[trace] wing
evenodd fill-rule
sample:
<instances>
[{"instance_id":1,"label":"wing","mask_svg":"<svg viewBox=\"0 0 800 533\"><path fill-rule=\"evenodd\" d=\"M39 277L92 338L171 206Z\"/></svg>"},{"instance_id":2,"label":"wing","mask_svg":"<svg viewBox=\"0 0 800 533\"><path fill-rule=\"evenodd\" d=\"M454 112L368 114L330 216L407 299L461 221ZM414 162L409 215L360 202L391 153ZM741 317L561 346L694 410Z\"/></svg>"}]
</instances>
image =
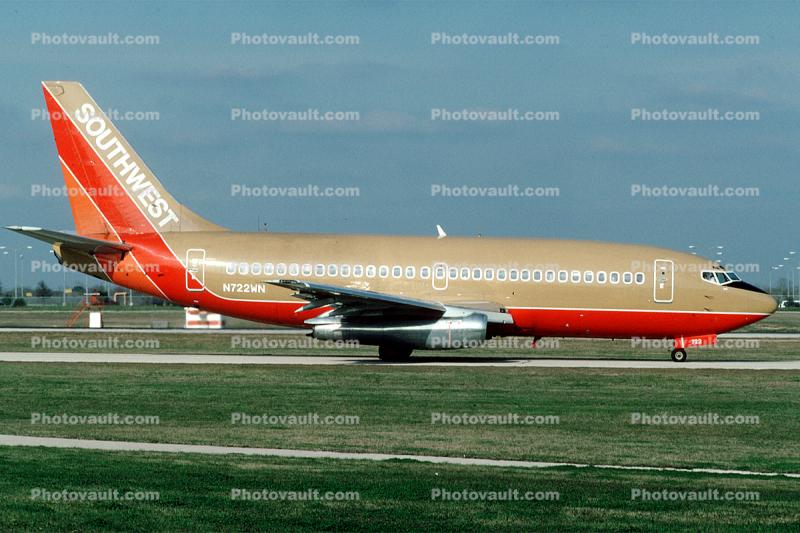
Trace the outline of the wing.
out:
<instances>
[{"instance_id":1,"label":"wing","mask_svg":"<svg viewBox=\"0 0 800 533\"><path fill-rule=\"evenodd\" d=\"M297 280L274 280L267 283L296 291L293 296L309 302L295 311L300 312L331 306L332 310L324 315L325 320L332 317L355 318L391 318L436 319L446 316L454 316L460 314L480 313L486 315L489 322L509 324L514 322L511 315L503 311L491 311L474 307L451 306L438 302L428 301L376 292ZM312 323L317 319L313 319L307 322Z\"/></svg>"},{"instance_id":2,"label":"wing","mask_svg":"<svg viewBox=\"0 0 800 533\"><path fill-rule=\"evenodd\" d=\"M20 226L9 226L5 228L51 244L57 244L74 250L92 255L99 253L124 253L131 250L132 246L123 242L118 242L99 240L61 232L34 227Z\"/></svg>"}]
</instances>

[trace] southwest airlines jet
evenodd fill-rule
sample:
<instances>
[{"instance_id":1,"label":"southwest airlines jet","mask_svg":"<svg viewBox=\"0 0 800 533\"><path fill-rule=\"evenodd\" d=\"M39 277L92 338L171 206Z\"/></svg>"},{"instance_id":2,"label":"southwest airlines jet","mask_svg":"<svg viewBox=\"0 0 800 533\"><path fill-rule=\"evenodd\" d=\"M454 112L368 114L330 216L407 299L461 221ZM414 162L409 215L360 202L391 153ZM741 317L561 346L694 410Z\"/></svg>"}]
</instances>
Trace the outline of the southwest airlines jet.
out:
<instances>
[{"instance_id":1,"label":"southwest airlines jet","mask_svg":"<svg viewBox=\"0 0 800 533\"><path fill-rule=\"evenodd\" d=\"M354 341L377 346L382 360L406 360L414 349L456 349L499 336L673 339L672 360L686 361L686 348L716 343L716 335L759 321L776 311L775 299L714 262L696 256L655 247L580 241L520 239L303 234L242 233L229 231L199 216L172 197L82 86L78 82L50 81L42 83L60 164L67 187L77 234L16 226L8 228L49 243L62 264L105 281L188 306L263 323L306 328L315 339Z\"/></svg>"}]
</instances>

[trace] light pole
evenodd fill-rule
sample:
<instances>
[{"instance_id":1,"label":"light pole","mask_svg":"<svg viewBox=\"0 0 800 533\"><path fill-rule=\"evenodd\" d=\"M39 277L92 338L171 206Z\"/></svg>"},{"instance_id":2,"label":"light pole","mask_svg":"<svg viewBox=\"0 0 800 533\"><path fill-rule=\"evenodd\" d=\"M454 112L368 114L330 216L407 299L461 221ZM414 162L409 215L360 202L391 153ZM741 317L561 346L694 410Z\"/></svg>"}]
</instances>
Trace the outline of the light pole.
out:
<instances>
[{"instance_id":1,"label":"light pole","mask_svg":"<svg viewBox=\"0 0 800 533\"><path fill-rule=\"evenodd\" d=\"M9 252L6 246L0 246L0 250L3 250L3 255L9 255ZM14 299L16 299L16 269L15 267L14 287ZM16 253L14 249L14 254ZM13 254L12 257L14 257Z\"/></svg>"},{"instance_id":2,"label":"light pole","mask_svg":"<svg viewBox=\"0 0 800 533\"><path fill-rule=\"evenodd\" d=\"M717 248L715 253L717 257L716 262L720 264L722 263L723 258L724 246L720 245L719 245L715 247Z\"/></svg>"},{"instance_id":3,"label":"light pole","mask_svg":"<svg viewBox=\"0 0 800 533\"><path fill-rule=\"evenodd\" d=\"M797 274L797 280L795 283L795 292L792 296L793 301L796 302L798 301L798 297L800 297L800 287L797 286L800 285L800 266L795 267L795 271Z\"/></svg>"},{"instance_id":4,"label":"light pole","mask_svg":"<svg viewBox=\"0 0 800 533\"><path fill-rule=\"evenodd\" d=\"M61 264L63 277L62 290L62 307L66 307L66 268L62 265ZM56 255L54 250L51 249L50 252L54 256Z\"/></svg>"},{"instance_id":5,"label":"light pole","mask_svg":"<svg viewBox=\"0 0 800 533\"><path fill-rule=\"evenodd\" d=\"M783 265L779 265L781 266L774 266L770 267L769 288L769 292L772 296L773 291L772 274L773 272L777 272Z\"/></svg>"},{"instance_id":6,"label":"light pole","mask_svg":"<svg viewBox=\"0 0 800 533\"><path fill-rule=\"evenodd\" d=\"M791 298L792 297L794 288L794 273L790 268L789 270L790 276L787 280L788 286L788 294ZM783 261L788 263L791 259L791 257L785 257L784 256Z\"/></svg>"},{"instance_id":7,"label":"light pole","mask_svg":"<svg viewBox=\"0 0 800 533\"><path fill-rule=\"evenodd\" d=\"M17 248L9 248L5 246L0 246L0 249L4 249L4 255L8 255L10 249L12 253L13 262L14 266L14 300L18 299L18 286L17 282L18 278L17 257Z\"/></svg>"},{"instance_id":8,"label":"light pole","mask_svg":"<svg viewBox=\"0 0 800 533\"><path fill-rule=\"evenodd\" d=\"M20 266L21 266L20 271L20 297L25 298L24 289L24 264L23 262L24 258L24 254L19 254ZM24 249L31 250L33 247L29 245Z\"/></svg>"}]
</instances>

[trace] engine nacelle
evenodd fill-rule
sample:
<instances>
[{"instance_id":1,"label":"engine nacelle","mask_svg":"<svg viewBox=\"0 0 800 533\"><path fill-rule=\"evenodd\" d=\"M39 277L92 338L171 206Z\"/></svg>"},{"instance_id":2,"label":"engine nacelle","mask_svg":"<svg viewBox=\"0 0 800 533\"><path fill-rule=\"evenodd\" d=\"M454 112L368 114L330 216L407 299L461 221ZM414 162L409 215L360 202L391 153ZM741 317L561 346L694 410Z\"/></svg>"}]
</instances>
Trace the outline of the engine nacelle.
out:
<instances>
[{"instance_id":1,"label":"engine nacelle","mask_svg":"<svg viewBox=\"0 0 800 533\"><path fill-rule=\"evenodd\" d=\"M474 313L466 316L451 318L444 318L434 321L402 321L378 324L366 322L334 322L314 326L312 335L315 339L338 341L355 341L365 345L400 345L418 349L455 349L464 348L486 340L488 320L486 314Z\"/></svg>"}]
</instances>

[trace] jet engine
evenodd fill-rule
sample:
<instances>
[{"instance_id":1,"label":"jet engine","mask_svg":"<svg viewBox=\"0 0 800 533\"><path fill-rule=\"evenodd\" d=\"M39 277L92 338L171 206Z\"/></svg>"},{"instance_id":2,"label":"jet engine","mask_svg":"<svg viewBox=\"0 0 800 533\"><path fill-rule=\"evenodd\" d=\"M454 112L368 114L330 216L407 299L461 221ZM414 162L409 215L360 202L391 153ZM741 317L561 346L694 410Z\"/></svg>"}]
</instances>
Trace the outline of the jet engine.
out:
<instances>
[{"instance_id":1,"label":"jet engine","mask_svg":"<svg viewBox=\"0 0 800 533\"><path fill-rule=\"evenodd\" d=\"M474 313L464 316L423 321L414 320L372 323L365 321L339 321L315 325L311 336L321 340L342 341L354 341L366 345L394 345L420 349L460 349L479 343L487 339L487 315L479 313Z\"/></svg>"}]
</instances>

